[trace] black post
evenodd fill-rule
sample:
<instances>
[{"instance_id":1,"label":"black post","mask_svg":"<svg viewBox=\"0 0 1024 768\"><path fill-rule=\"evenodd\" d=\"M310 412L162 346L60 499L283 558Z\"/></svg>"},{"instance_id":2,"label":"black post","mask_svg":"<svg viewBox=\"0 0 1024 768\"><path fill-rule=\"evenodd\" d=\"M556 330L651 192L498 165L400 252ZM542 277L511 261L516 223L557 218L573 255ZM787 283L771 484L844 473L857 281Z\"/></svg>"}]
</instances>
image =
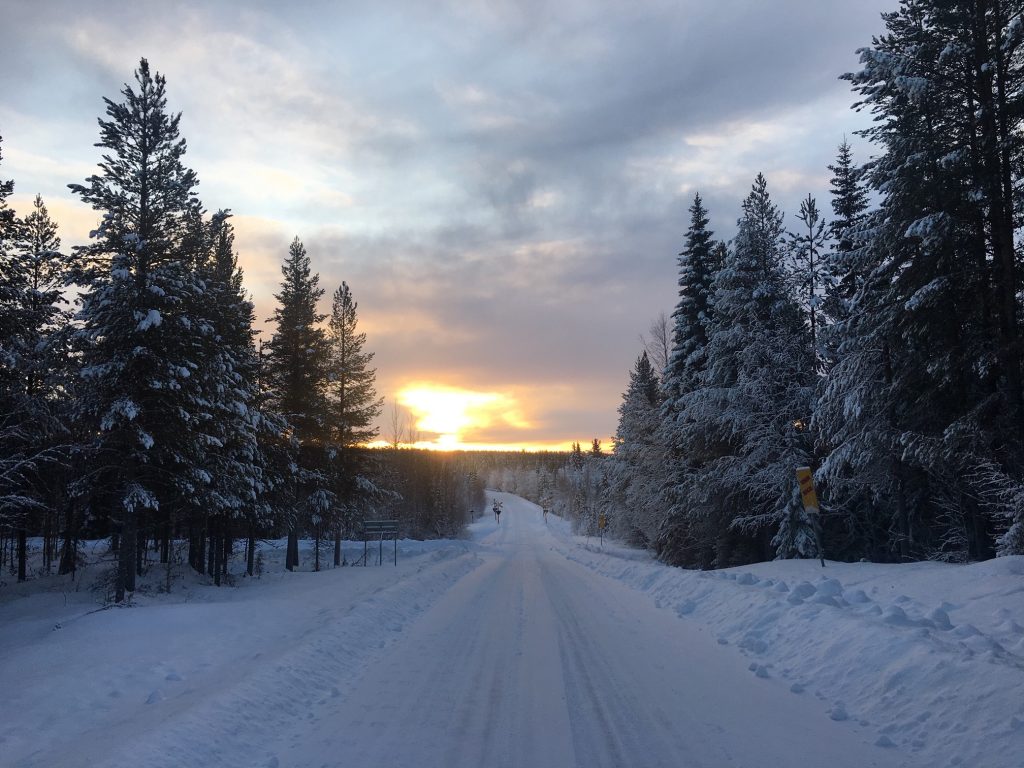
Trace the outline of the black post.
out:
<instances>
[{"instance_id":1,"label":"black post","mask_svg":"<svg viewBox=\"0 0 1024 768\"><path fill-rule=\"evenodd\" d=\"M17 532L18 574L18 582L22 582L26 581L27 575L27 530L24 526L19 528Z\"/></svg>"},{"instance_id":2,"label":"black post","mask_svg":"<svg viewBox=\"0 0 1024 768\"><path fill-rule=\"evenodd\" d=\"M394 563L397 568L397 530L395 534L394 545Z\"/></svg>"}]
</instances>

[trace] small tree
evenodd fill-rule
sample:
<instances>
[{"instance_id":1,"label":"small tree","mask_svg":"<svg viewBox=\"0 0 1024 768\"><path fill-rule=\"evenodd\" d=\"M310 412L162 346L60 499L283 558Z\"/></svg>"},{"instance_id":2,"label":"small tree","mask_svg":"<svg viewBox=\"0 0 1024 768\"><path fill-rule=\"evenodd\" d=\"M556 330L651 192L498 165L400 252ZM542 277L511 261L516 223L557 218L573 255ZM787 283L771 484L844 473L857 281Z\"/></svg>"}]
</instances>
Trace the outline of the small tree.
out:
<instances>
[{"instance_id":1,"label":"small tree","mask_svg":"<svg viewBox=\"0 0 1024 768\"><path fill-rule=\"evenodd\" d=\"M809 194L801 203L798 219L803 225L802 230L789 235L794 280L800 301L805 307L809 321L811 349L816 362L819 358L818 341L818 331L821 320L820 304L823 290L828 288L828 274L823 269L823 251L827 236L827 224L820 216L815 199Z\"/></svg>"}]
</instances>

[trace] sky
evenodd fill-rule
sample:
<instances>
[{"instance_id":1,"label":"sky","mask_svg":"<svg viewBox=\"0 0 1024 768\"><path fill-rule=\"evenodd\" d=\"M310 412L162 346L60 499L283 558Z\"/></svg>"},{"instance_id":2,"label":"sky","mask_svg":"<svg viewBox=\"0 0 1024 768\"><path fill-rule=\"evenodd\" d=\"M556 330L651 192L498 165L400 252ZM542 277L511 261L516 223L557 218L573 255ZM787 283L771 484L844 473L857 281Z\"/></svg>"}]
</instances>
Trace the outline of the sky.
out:
<instances>
[{"instance_id":1,"label":"sky","mask_svg":"<svg viewBox=\"0 0 1024 768\"><path fill-rule=\"evenodd\" d=\"M261 321L270 317L288 244L300 236L325 289L324 312L334 289L345 279L353 293L386 406L380 422L383 439L390 439L395 419L413 426L421 443L444 447L559 448L613 435L622 391L652 321L675 306L677 264L693 196L699 189L719 237L730 237L753 176L762 171L791 228L800 200L811 192L828 211L828 166L845 135L863 160L872 151L854 135L870 118L850 109L854 97L839 76L858 67L857 50L882 31L881 12L894 8L897 0L524 0L398 0L394 2L152 2L0 0L0 133L4 140L0 177L15 180L14 207L24 214L38 191L58 221L66 247L84 243L99 218L66 189L93 173L100 154L96 121L144 56L167 80L169 108L182 112L181 128L206 208L233 210L240 260Z\"/></svg>"}]
</instances>

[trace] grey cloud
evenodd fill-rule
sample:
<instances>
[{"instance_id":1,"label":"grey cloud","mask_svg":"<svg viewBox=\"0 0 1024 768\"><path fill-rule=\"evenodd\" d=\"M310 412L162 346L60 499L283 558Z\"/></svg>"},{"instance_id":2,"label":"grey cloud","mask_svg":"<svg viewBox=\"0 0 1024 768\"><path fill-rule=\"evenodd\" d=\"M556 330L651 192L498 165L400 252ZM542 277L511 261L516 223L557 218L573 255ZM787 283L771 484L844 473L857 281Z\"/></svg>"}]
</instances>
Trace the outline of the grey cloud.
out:
<instances>
[{"instance_id":1,"label":"grey cloud","mask_svg":"<svg viewBox=\"0 0 1024 768\"><path fill-rule=\"evenodd\" d=\"M6 108L48 128L36 137L25 122L7 142L39 142L31 150L70 165L97 158L95 121L104 95L113 97L139 54L167 73L172 108L186 110L183 124L206 203L264 223L247 241L262 261L251 263L265 294L271 271L265 261L297 234L304 238L327 290L348 279L365 316L383 330L371 339L384 382L429 376L459 378L467 386L578 386L587 402L546 415L554 438L611 433L617 400L649 320L675 302L675 263L693 190L702 189L718 236L728 237L754 173L764 169L781 204L790 211L808 190L802 181L821 178L841 135L863 124L864 116L831 114L846 89L836 76L856 64L853 51L882 27L877 15L896 0L843 0L580 2L452 0L442 3L311 2L286 8L278 2L182 4L56 1L48 4L7 3L0 41L10 63L0 73ZM723 136L753 120L775 126L788 120L794 133L704 151L685 144L695 136ZM388 328L388 314L410 317L406 329ZM33 187L34 178L19 178L19 190Z\"/></svg>"}]
</instances>

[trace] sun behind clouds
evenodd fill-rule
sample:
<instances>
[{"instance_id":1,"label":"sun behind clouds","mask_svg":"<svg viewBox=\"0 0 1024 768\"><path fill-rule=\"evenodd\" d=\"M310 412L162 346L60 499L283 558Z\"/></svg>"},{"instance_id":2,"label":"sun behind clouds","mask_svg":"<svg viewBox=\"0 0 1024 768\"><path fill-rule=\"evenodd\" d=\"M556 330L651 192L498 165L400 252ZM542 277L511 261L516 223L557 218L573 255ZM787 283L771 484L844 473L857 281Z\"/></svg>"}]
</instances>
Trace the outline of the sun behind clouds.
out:
<instances>
[{"instance_id":1,"label":"sun behind clouds","mask_svg":"<svg viewBox=\"0 0 1024 768\"><path fill-rule=\"evenodd\" d=\"M446 450L469 449L480 447L499 447L464 441L467 433L476 434L494 425L519 429L528 429L532 426L523 415L515 398L507 394L492 392L480 392L454 387L429 383L418 383L407 386L398 393L397 400L415 417L415 427L422 435L416 446Z\"/></svg>"}]
</instances>

